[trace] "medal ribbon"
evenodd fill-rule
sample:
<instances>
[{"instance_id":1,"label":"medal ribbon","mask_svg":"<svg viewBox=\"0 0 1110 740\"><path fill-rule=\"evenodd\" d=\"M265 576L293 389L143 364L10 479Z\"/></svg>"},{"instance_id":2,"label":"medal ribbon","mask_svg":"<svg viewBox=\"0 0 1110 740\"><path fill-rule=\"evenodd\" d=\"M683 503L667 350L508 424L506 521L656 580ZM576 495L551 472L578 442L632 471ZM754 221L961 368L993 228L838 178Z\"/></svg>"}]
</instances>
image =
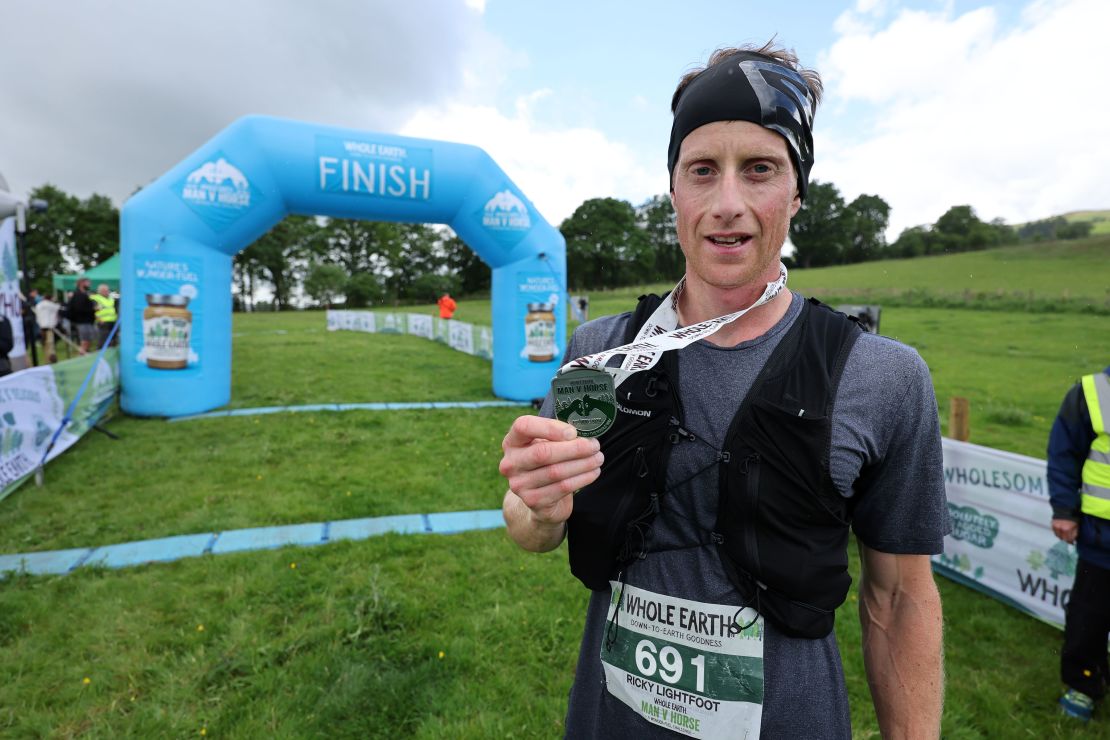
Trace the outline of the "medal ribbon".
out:
<instances>
[{"instance_id":1,"label":"medal ribbon","mask_svg":"<svg viewBox=\"0 0 1110 740\"><path fill-rule=\"evenodd\" d=\"M685 276L670 293L670 300L662 302L641 328L633 342L575 359L559 369L558 375L577 369L586 369L605 372L612 376L616 387L633 374L655 367L665 351L683 348L711 335L748 312L774 299L785 286L787 279L787 268L780 261L780 274L776 281L768 283L761 297L748 308L678 329L677 301L685 282ZM605 367L608 360L619 355L626 355L619 367Z\"/></svg>"}]
</instances>

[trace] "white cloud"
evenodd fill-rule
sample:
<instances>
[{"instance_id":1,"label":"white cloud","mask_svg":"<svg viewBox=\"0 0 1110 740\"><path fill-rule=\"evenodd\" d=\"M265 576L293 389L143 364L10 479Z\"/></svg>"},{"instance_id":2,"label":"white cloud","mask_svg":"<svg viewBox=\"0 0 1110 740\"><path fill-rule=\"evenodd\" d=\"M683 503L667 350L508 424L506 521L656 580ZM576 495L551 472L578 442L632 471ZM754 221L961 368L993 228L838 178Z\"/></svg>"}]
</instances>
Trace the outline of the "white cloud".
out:
<instances>
[{"instance_id":1,"label":"white cloud","mask_svg":"<svg viewBox=\"0 0 1110 740\"><path fill-rule=\"evenodd\" d=\"M855 10L862 14L870 14L875 15L880 14L885 8L886 4L885 0L857 0Z\"/></svg>"},{"instance_id":2,"label":"white cloud","mask_svg":"<svg viewBox=\"0 0 1110 740\"><path fill-rule=\"evenodd\" d=\"M582 127L547 129L535 123L534 105L552 94L550 90L540 90L517 99L513 116L505 115L493 106L462 102L427 107L417 112L399 131L404 135L453 141L478 146L486 151L533 203L549 223L556 227L586 199L632 193L634 203L645 200L658 188L660 177L649 175L636 156L626 145L608 139L598 130ZM645 183L657 187L644 189Z\"/></svg>"},{"instance_id":3,"label":"white cloud","mask_svg":"<svg viewBox=\"0 0 1110 740\"><path fill-rule=\"evenodd\" d=\"M122 204L134 189L158 177L240 116L256 113L371 131L386 131L482 146L555 226L587 198L613 196L645 199L666 183L657 170L648 175L632 149L595 130L575 98L577 90L539 88L505 102L506 90L532 66L526 52L508 45L484 27L485 0L419 0L387 4L350 0L322 0L308 5L291 0L190 0L186 3L147 4L121 0L83 0L60 13L51 3L19 3L6 10L0 67L10 72L0 90L0 168L17 196L48 181L79 197L102 192ZM565 117L570 123L552 123L554 109Z\"/></svg>"},{"instance_id":4,"label":"white cloud","mask_svg":"<svg viewBox=\"0 0 1110 740\"><path fill-rule=\"evenodd\" d=\"M180 3L138 3L127 0L86 0L61 7L51 3L17 3L5 8L0 67L8 72L0 89L0 165L17 195L48 181L82 197L99 191L121 203L135 187L153 180L243 114L260 113L368 130L393 131L415 110L468 87L461 70L468 59L497 52L497 45L487 43L481 28L482 17L460 1L420 0L388 4L327 0L307 4L293 0L192 0Z\"/></svg>"},{"instance_id":5,"label":"white cloud","mask_svg":"<svg viewBox=\"0 0 1110 740\"><path fill-rule=\"evenodd\" d=\"M834 22L833 30L840 35L850 35L870 32L877 21L886 13L888 4L885 0L858 0L853 7L841 13Z\"/></svg>"},{"instance_id":6,"label":"white cloud","mask_svg":"<svg viewBox=\"0 0 1110 740\"><path fill-rule=\"evenodd\" d=\"M1000 218L1017 223L1079 208L1110 208L1110 148L1105 139L1110 113L1110 97L1101 94L1102 77L1110 67L1110 45L1105 44L1105 29L1110 27L1110 4L1100 0L1056 0L1028 4L1015 28L999 30L999 15L989 6L956 17L949 9L934 13L904 11L879 31L844 33L818 65L830 86L828 98L833 124L823 136L819 119L815 178L835 183L848 200L862 192L879 194L892 205L891 236L910 225L934 222L950 205L971 204L982 219ZM844 113L862 111L852 130L846 130Z\"/></svg>"},{"instance_id":7,"label":"white cloud","mask_svg":"<svg viewBox=\"0 0 1110 740\"><path fill-rule=\"evenodd\" d=\"M995 37L997 14L991 7L984 7L954 18L946 14L903 10L888 27L874 32L854 30L842 34L821 62L820 68L831 84L831 94L845 99L879 103L909 99L920 99L926 96L950 92L954 83L978 62L978 52L991 44Z\"/></svg>"}]
</instances>

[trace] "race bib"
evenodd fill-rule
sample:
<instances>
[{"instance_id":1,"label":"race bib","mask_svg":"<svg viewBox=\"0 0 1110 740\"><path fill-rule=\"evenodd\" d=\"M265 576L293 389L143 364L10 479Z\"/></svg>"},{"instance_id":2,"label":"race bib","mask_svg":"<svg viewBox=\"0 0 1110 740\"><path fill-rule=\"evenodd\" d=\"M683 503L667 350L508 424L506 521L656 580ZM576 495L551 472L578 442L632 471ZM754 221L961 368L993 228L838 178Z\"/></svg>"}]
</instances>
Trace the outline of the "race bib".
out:
<instances>
[{"instance_id":1,"label":"race bib","mask_svg":"<svg viewBox=\"0 0 1110 740\"><path fill-rule=\"evenodd\" d=\"M755 738L759 737L764 689L763 652L763 618L752 609L680 599L611 581L612 597L607 618L606 635L616 639L604 639L601 654L608 691L646 721L685 735L698 738Z\"/></svg>"}]
</instances>

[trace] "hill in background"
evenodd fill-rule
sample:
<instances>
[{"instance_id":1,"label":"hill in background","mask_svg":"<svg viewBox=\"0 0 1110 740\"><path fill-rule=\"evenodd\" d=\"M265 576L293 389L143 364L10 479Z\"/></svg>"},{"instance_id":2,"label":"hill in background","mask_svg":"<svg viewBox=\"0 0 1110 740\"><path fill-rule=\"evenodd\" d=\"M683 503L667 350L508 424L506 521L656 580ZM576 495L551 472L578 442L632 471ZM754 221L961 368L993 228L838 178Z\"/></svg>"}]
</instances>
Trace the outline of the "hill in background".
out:
<instances>
[{"instance_id":1,"label":"hill in background","mask_svg":"<svg viewBox=\"0 0 1110 740\"><path fill-rule=\"evenodd\" d=\"M1082 312L1110 314L1110 233L1084 239L1023 244L980 251L861 263L850 265L791 271L791 287L825 299L843 299L853 302L870 300L903 305L938 305L1015 310Z\"/></svg>"},{"instance_id":2,"label":"hill in background","mask_svg":"<svg viewBox=\"0 0 1110 740\"><path fill-rule=\"evenodd\" d=\"M1091 235L1095 235L1110 234L1110 210L1083 210L1062 214L1063 218L1069 222L1089 221L1093 223Z\"/></svg>"}]
</instances>

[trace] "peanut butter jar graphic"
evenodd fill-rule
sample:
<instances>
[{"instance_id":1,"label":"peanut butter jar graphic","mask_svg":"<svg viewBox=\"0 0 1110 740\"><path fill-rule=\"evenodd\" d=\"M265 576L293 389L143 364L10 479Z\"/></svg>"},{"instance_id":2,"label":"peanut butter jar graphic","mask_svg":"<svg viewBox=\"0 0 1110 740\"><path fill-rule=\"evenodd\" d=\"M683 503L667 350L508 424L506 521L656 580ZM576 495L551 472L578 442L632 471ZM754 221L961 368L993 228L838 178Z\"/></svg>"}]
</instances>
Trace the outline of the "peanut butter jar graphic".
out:
<instances>
[{"instance_id":1,"label":"peanut butter jar graphic","mask_svg":"<svg viewBox=\"0 0 1110 740\"><path fill-rule=\"evenodd\" d=\"M190 339L192 324L192 312L187 309L189 298L179 295L157 294L146 294L147 305L143 313L143 327L144 349L147 366L151 368L169 370L186 368L188 362Z\"/></svg>"},{"instance_id":2,"label":"peanut butter jar graphic","mask_svg":"<svg viewBox=\"0 0 1110 740\"><path fill-rule=\"evenodd\" d=\"M548 303L528 303L525 321L526 351L528 360L532 362L548 362L555 358L555 316L553 312L554 304Z\"/></svg>"}]
</instances>

